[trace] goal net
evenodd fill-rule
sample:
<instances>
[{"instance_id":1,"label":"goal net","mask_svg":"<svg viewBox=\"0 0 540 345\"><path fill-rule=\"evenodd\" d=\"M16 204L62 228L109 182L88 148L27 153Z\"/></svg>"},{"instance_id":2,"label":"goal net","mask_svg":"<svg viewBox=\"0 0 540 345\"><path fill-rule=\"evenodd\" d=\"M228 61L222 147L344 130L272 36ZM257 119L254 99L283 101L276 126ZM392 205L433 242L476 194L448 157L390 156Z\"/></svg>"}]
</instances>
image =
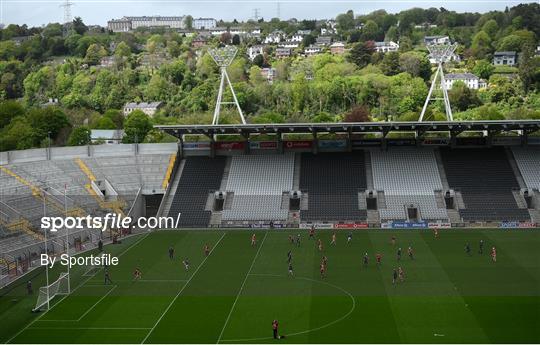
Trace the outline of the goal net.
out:
<instances>
[{"instance_id":1,"label":"goal net","mask_svg":"<svg viewBox=\"0 0 540 345\"><path fill-rule=\"evenodd\" d=\"M65 272L60 274L58 279L49 285L40 288L37 302L34 311L39 310L44 306L56 296L69 294L69 274Z\"/></svg>"}]
</instances>

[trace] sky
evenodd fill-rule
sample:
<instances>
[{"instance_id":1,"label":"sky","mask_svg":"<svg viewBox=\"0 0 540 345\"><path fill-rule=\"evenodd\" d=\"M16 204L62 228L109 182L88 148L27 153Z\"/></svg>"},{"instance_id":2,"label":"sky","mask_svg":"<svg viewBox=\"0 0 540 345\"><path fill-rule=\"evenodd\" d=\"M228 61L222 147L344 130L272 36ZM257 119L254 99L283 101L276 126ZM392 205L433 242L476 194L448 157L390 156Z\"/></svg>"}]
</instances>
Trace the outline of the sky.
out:
<instances>
[{"instance_id":1,"label":"sky","mask_svg":"<svg viewBox=\"0 0 540 345\"><path fill-rule=\"evenodd\" d=\"M125 16L157 15L168 16L177 16L190 14L194 17L210 17L231 21L235 19L242 21L254 18L256 9L260 17L267 19L277 16L279 7L280 18L315 19L334 18L337 14L345 12L351 8L355 14L365 14L378 9L384 9L388 12L393 13L414 7L441 7L459 12L487 12L493 10L503 10L506 6L511 7L520 3L539 2L540 0L504 0L448 0L444 1L426 0L411 1L407 0L387 0L377 1L355 0L283 0L279 2L274 0L253 1L243 0L69 0L75 4L71 7L72 17L80 16L86 24L101 25L105 26L108 20ZM61 5L65 0L0 0L0 23L6 24L26 24L30 26L40 26L52 22L63 22L64 13Z\"/></svg>"}]
</instances>

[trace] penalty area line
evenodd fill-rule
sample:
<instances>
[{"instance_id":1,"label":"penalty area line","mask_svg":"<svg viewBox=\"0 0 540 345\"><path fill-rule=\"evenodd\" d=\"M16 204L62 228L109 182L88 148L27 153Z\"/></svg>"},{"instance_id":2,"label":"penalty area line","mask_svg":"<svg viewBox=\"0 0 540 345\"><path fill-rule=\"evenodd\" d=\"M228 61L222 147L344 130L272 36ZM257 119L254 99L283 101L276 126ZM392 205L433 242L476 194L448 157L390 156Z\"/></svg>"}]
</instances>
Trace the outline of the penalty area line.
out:
<instances>
[{"instance_id":1,"label":"penalty area line","mask_svg":"<svg viewBox=\"0 0 540 345\"><path fill-rule=\"evenodd\" d=\"M154 325L150 330L145 337L141 342L143 345L149 337L157 326L161 321L184 290L189 284L190 282L211 255L215 249L220 243L227 233L226 231L219 239L217 243L213 247L210 252L208 256L205 257L201 263L187 281L182 288L176 295L161 315Z\"/></svg>"},{"instance_id":2,"label":"penalty area line","mask_svg":"<svg viewBox=\"0 0 540 345\"><path fill-rule=\"evenodd\" d=\"M266 238L269 232L265 232L265 235L253 259L250 267L248 271L245 276L244 280L239 290L228 315L218 338L216 344L219 344L222 338L224 332L232 314L234 310L236 304L243 290L247 280L259 255L261 248L262 248Z\"/></svg>"},{"instance_id":3,"label":"penalty area line","mask_svg":"<svg viewBox=\"0 0 540 345\"><path fill-rule=\"evenodd\" d=\"M50 308L29 323L12 337L6 341L6 344L9 343L17 337L31 326L37 321L39 320L51 310L58 305L65 299L78 289L83 286L92 278L97 274L97 272L91 275L79 285L72 290L70 294L64 296L56 303ZM119 257L126 253L129 250L137 245L149 235L149 232L133 243L120 253L118 256Z\"/></svg>"}]
</instances>

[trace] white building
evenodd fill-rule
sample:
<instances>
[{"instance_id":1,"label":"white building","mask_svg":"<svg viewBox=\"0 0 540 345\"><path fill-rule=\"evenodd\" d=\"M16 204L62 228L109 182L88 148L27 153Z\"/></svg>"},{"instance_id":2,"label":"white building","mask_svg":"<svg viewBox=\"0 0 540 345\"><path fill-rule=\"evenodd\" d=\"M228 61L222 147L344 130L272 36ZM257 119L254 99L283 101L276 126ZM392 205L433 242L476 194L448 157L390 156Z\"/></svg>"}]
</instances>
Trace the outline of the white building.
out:
<instances>
[{"instance_id":1,"label":"white building","mask_svg":"<svg viewBox=\"0 0 540 345\"><path fill-rule=\"evenodd\" d=\"M303 36L311 34L311 30L298 30L297 33L298 34Z\"/></svg>"},{"instance_id":2,"label":"white building","mask_svg":"<svg viewBox=\"0 0 540 345\"><path fill-rule=\"evenodd\" d=\"M128 32L132 30L132 25L131 20L125 19L115 19L108 21L108 23L107 27L109 31L116 32Z\"/></svg>"},{"instance_id":3,"label":"white building","mask_svg":"<svg viewBox=\"0 0 540 345\"><path fill-rule=\"evenodd\" d=\"M473 89L478 89L487 86L486 82L482 80L474 74L470 73L451 73L445 75L445 84L447 89L449 90L453 87L454 82L459 81L463 82L468 88Z\"/></svg>"},{"instance_id":4,"label":"white building","mask_svg":"<svg viewBox=\"0 0 540 345\"><path fill-rule=\"evenodd\" d=\"M442 36L438 35L440 36L425 36L424 38L424 42L426 45L430 45L439 44L439 45L446 44L451 44L451 42L449 36Z\"/></svg>"},{"instance_id":5,"label":"white building","mask_svg":"<svg viewBox=\"0 0 540 345\"><path fill-rule=\"evenodd\" d=\"M192 28L198 30L202 30L215 28L217 26L217 22L216 19L212 18L194 18L192 22Z\"/></svg>"},{"instance_id":6,"label":"white building","mask_svg":"<svg viewBox=\"0 0 540 345\"><path fill-rule=\"evenodd\" d=\"M302 42L304 35L302 35L298 33L291 35L290 41L295 42L300 42L298 43Z\"/></svg>"},{"instance_id":7,"label":"white building","mask_svg":"<svg viewBox=\"0 0 540 345\"><path fill-rule=\"evenodd\" d=\"M157 111L162 105L164 103L160 102L149 102L151 103L143 102L139 103L131 102L130 103L126 103L123 109L123 113L125 117L126 116L135 110L140 110L150 117L153 117Z\"/></svg>"},{"instance_id":8,"label":"white building","mask_svg":"<svg viewBox=\"0 0 540 345\"><path fill-rule=\"evenodd\" d=\"M124 130L107 130L91 129L91 143L100 143L102 142L106 144L120 144L124 135Z\"/></svg>"},{"instance_id":9,"label":"white building","mask_svg":"<svg viewBox=\"0 0 540 345\"><path fill-rule=\"evenodd\" d=\"M263 55L265 46L263 45L256 45L249 47L247 50L247 54L250 60L253 61L256 56L259 55Z\"/></svg>"},{"instance_id":10,"label":"white building","mask_svg":"<svg viewBox=\"0 0 540 345\"><path fill-rule=\"evenodd\" d=\"M518 58L518 54L514 51L500 51L494 53L493 62L494 65L498 65L515 66L517 63Z\"/></svg>"},{"instance_id":11,"label":"white building","mask_svg":"<svg viewBox=\"0 0 540 345\"><path fill-rule=\"evenodd\" d=\"M299 44L299 42L291 41L292 40L287 40L285 41L280 43L279 46L280 47L288 48L295 49L293 48L298 48Z\"/></svg>"},{"instance_id":12,"label":"white building","mask_svg":"<svg viewBox=\"0 0 540 345\"><path fill-rule=\"evenodd\" d=\"M392 41L388 41L390 42L375 42L375 48L377 52L382 53L390 52L394 52L398 51L399 47L399 44Z\"/></svg>"},{"instance_id":13,"label":"white building","mask_svg":"<svg viewBox=\"0 0 540 345\"><path fill-rule=\"evenodd\" d=\"M322 49L320 46L314 45L310 45L310 46L305 48L304 50L304 54L307 56L317 55L317 54L321 53Z\"/></svg>"},{"instance_id":14,"label":"white building","mask_svg":"<svg viewBox=\"0 0 540 345\"><path fill-rule=\"evenodd\" d=\"M267 44L279 43L284 38L285 34L281 31L277 30L279 31L275 31L267 35L264 40L264 43Z\"/></svg>"},{"instance_id":15,"label":"white building","mask_svg":"<svg viewBox=\"0 0 540 345\"><path fill-rule=\"evenodd\" d=\"M124 32L134 30L141 27L147 28L158 27L162 27L176 29L185 29L185 16L131 16L119 19L108 21L108 30L115 32Z\"/></svg>"}]
</instances>

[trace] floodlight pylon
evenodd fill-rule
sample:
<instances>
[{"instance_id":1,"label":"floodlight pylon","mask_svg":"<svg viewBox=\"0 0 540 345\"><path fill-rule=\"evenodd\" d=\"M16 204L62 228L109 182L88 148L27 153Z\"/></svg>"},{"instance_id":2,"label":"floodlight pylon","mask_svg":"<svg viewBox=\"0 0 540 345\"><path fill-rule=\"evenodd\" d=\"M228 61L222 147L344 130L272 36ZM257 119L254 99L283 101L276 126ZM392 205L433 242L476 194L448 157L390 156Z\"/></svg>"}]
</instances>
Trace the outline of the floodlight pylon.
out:
<instances>
[{"instance_id":1,"label":"floodlight pylon","mask_svg":"<svg viewBox=\"0 0 540 345\"><path fill-rule=\"evenodd\" d=\"M421 113L419 121L423 121L429 102L433 100L443 100L444 102L445 110L447 121L453 121L453 116L445 80L444 71L443 66L445 62L449 61L454 52L457 47L457 44L446 44L444 45L428 45L427 48L430 52L430 56L434 59L438 66L433 79ZM438 81L444 98L433 97L433 92L437 86Z\"/></svg>"},{"instance_id":2,"label":"floodlight pylon","mask_svg":"<svg viewBox=\"0 0 540 345\"><path fill-rule=\"evenodd\" d=\"M237 53L237 48L233 46L224 46L226 47L209 49L208 52L216 64L220 67L221 75L220 83L212 124L215 125L219 124L219 121L221 106L225 104L235 104L241 119L242 124L246 124L246 122L241 108L239 104L233 87L227 72L227 67L231 64ZM233 98L233 102L222 102L225 81L229 87Z\"/></svg>"}]
</instances>

